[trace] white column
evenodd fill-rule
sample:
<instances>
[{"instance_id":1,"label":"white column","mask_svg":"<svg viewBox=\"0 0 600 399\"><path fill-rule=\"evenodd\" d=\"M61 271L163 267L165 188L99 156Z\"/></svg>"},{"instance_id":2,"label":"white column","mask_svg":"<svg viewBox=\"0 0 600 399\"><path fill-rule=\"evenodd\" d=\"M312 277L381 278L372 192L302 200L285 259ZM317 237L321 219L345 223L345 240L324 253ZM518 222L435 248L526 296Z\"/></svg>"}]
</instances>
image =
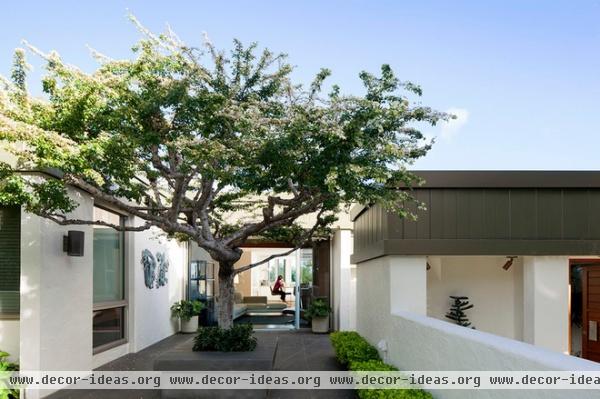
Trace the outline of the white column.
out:
<instances>
[{"instance_id":1,"label":"white column","mask_svg":"<svg viewBox=\"0 0 600 399\"><path fill-rule=\"evenodd\" d=\"M386 260L389 266L390 280L390 309L392 313L398 311L406 311L422 315L426 315L426 270L427 258L423 256L387 256Z\"/></svg>"},{"instance_id":2,"label":"white column","mask_svg":"<svg viewBox=\"0 0 600 399\"><path fill-rule=\"evenodd\" d=\"M352 270L355 266L350 264L350 258L353 251L353 244L352 231L348 229L339 229L334 232L332 243L332 261L333 295L334 319L334 330L356 330L356 285L353 283Z\"/></svg>"},{"instance_id":3,"label":"white column","mask_svg":"<svg viewBox=\"0 0 600 399\"><path fill-rule=\"evenodd\" d=\"M568 257L558 256L535 256L524 258L524 273L523 277L524 289L523 333L524 341L542 347L564 353L568 353L569 311L569 262Z\"/></svg>"}]
</instances>

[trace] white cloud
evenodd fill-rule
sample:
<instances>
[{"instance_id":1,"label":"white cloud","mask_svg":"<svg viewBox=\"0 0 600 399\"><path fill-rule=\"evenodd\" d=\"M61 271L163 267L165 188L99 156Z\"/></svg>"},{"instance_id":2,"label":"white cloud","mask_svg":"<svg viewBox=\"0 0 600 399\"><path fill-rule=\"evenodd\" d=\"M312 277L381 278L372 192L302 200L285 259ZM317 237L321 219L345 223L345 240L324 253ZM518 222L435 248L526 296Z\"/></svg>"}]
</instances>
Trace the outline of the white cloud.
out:
<instances>
[{"instance_id":1,"label":"white cloud","mask_svg":"<svg viewBox=\"0 0 600 399\"><path fill-rule=\"evenodd\" d=\"M455 116L455 119L451 119L447 122L442 122L441 125L440 133L441 138L449 140L457 134L467 122L469 118L469 110L462 108L451 108L445 111Z\"/></svg>"}]
</instances>

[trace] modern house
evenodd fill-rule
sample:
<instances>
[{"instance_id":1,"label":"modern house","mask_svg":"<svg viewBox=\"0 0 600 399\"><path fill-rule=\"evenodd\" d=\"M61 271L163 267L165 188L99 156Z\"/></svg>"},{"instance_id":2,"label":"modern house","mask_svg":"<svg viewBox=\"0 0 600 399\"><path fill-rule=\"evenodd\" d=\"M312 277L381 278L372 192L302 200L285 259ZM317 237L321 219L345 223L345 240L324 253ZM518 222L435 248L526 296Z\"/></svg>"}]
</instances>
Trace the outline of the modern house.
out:
<instances>
[{"instance_id":1,"label":"modern house","mask_svg":"<svg viewBox=\"0 0 600 399\"><path fill-rule=\"evenodd\" d=\"M354 207L349 215L342 215L329 239L258 267L235 278L236 290L244 296L268 296L275 274L301 285L303 268L312 263L312 284L316 295L329 297L333 310L331 329L356 330L379 348L384 358L404 370L600 370L600 348L597 324L600 318L600 172L449 171L445 172L416 172L427 182L412 191L423 208L407 204L418 216L417 220L400 219L377 205ZM158 231L120 233L102 226L63 227L11 206L0 209L0 348L11 353L24 369L53 370L88 370L126 354L136 352L179 331L178 322L170 317L171 303L194 295L193 265L213 263L208 254L194 244L168 240ZM112 223L139 224L132 216L118 213L80 190L70 190L80 205L73 216L106 220ZM454 325L445 316L450 306L449 296L467 296L474 307L466 312L475 329ZM237 265L259 261L287 249L280 243L251 242ZM439 398L469 397L464 391L439 391ZM69 231L83 232L83 247L78 247L82 236L69 238ZM560 397L561 391L554 391L546 397ZM489 396L507 396L503 390Z\"/></svg>"},{"instance_id":2,"label":"modern house","mask_svg":"<svg viewBox=\"0 0 600 399\"><path fill-rule=\"evenodd\" d=\"M413 190L413 195L426 209L418 209L414 203L409 205L418 216L417 220L401 219L377 206L356 206L352 212L355 240L352 261L357 265L357 331L380 347L389 361L405 370L600 370L599 365L579 358L600 361L600 343L598 333L600 312L600 172L508 171L416 172L425 180L425 184ZM466 312L476 330L451 324L445 316L449 310L452 296L467 296L474 307ZM439 397L465 397L464 391L439 392ZM554 391L554 397L561 397L561 391ZM498 397L507 395L502 391L496 391Z\"/></svg>"},{"instance_id":3,"label":"modern house","mask_svg":"<svg viewBox=\"0 0 600 399\"><path fill-rule=\"evenodd\" d=\"M158 230L152 229L141 232L119 232L106 226L60 226L49 220L27 213L19 207L0 207L0 349L11 354L11 360L18 361L23 370L90 370L124 355L137 352L179 331L179 322L171 317L170 307L174 302L191 297L196 282L190 272L193 265L214 263L208 254L193 243L183 243L168 239ZM294 254L239 275L235 288L250 295L266 295L261 280L269 280L273 268L280 270L291 280L297 258L308 264L314 257L313 280L336 307L331 327L353 328L348 312L339 311L340 303L351 303L340 299L340 280L350 285L351 225L347 217L336 226L330 239L320 243L314 252L310 249L302 249L298 257ZM139 225L141 221L96 201L89 193L70 188L70 196L80 204L70 216L87 220L102 220L114 224ZM263 243L245 249L240 266L286 249L278 243ZM203 293L213 297L219 288L213 280L209 291L205 284ZM32 391L27 397L33 397L41 391Z\"/></svg>"}]
</instances>

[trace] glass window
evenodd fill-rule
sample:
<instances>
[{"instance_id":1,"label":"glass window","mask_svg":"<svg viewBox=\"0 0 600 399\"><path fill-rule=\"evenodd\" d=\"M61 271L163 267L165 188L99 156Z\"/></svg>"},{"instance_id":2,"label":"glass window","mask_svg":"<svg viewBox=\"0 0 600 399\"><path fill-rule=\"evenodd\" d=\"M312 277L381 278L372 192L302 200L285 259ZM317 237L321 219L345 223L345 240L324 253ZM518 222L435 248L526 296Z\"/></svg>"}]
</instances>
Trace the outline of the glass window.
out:
<instances>
[{"instance_id":1,"label":"glass window","mask_svg":"<svg viewBox=\"0 0 600 399\"><path fill-rule=\"evenodd\" d=\"M94 311L93 316L93 348L106 345L124 338L124 307L120 307Z\"/></svg>"},{"instance_id":2,"label":"glass window","mask_svg":"<svg viewBox=\"0 0 600 399\"><path fill-rule=\"evenodd\" d=\"M286 278L286 268L287 264L286 259L281 259L281 258L277 260L278 262L278 268L277 273L278 277L279 275L283 276L284 281Z\"/></svg>"},{"instance_id":3,"label":"glass window","mask_svg":"<svg viewBox=\"0 0 600 399\"><path fill-rule=\"evenodd\" d=\"M124 233L110 227L95 225L93 233L93 299L94 303L93 320L93 347L97 348L125 339L125 314L126 306L124 290L124 278L125 274L124 261ZM124 218L117 214L94 206L94 220L107 222L116 225L123 226Z\"/></svg>"},{"instance_id":4,"label":"glass window","mask_svg":"<svg viewBox=\"0 0 600 399\"><path fill-rule=\"evenodd\" d=\"M93 295L94 303L100 303L124 300L123 285L123 262L124 258L123 245L123 233L116 230L110 227L102 226L94 226L93 243ZM118 225L122 224L121 216L103 209L94 207L94 220L99 220Z\"/></svg>"},{"instance_id":5,"label":"glass window","mask_svg":"<svg viewBox=\"0 0 600 399\"><path fill-rule=\"evenodd\" d=\"M20 311L20 232L21 228L20 211L20 207L0 207L0 315L18 316Z\"/></svg>"}]
</instances>

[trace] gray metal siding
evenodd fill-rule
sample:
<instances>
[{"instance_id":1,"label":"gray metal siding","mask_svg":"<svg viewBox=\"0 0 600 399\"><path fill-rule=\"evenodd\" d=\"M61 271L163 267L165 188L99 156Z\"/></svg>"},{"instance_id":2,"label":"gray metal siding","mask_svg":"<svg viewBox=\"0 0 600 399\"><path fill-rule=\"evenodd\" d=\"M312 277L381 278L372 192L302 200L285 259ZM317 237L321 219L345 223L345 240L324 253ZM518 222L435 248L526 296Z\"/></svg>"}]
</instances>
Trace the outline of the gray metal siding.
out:
<instances>
[{"instance_id":1,"label":"gray metal siding","mask_svg":"<svg viewBox=\"0 0 600 399\"><path fill-rule=\"evenodd\" d=\"M600 190L567 189L416 189L415 198L425 204L427 211L418 211L418 220L401 219L387 212L388 223L392 227L387 238L422 239L600 239L600 198ZM370 230L377 229L376 224L382 219L370 219ZM415 206L411 205L406 208L415 211Z\"/></svg>"},{"instance_id":2,"label":"gray metal siding","mask_svg":"<svg viewBox=\"0 0 600 399\"><path fill-rule=\"evenodd\" d=\"M395 254L411 254L416 244L421 248L429 240L435 240L436 251L444 251L442 243L447 243L447 252L454 252L459 241L462 248L472 248L464 255L473 255L493 252L494 246L505 251L511 248L510 241L521 241L513 247L522 251L524 242L531 246L531 253L539 254L542 247L547 248L550 240L558 242L559 246L554 252L580 251L584 249L595 250L600 242L600 188L441 188L421 188L413 190L413 196L427 207L426 211L417 210L414 204L406 204L407 208L418 215L418 220L400 219L395 215L385 211L378 205L368 208L355 219L356 254L360 255L361 250L381 241L389 242L379 248L389 248L391 242L401 243L400 247L393 250ZM478 253L478 245L465 245L464 240L490 240L480 248L487 248ZM585 240L590 243L587 247L575 240ZM537 248L535 244L543 241L544 245Z\"/></svg>"}]
</instances>

